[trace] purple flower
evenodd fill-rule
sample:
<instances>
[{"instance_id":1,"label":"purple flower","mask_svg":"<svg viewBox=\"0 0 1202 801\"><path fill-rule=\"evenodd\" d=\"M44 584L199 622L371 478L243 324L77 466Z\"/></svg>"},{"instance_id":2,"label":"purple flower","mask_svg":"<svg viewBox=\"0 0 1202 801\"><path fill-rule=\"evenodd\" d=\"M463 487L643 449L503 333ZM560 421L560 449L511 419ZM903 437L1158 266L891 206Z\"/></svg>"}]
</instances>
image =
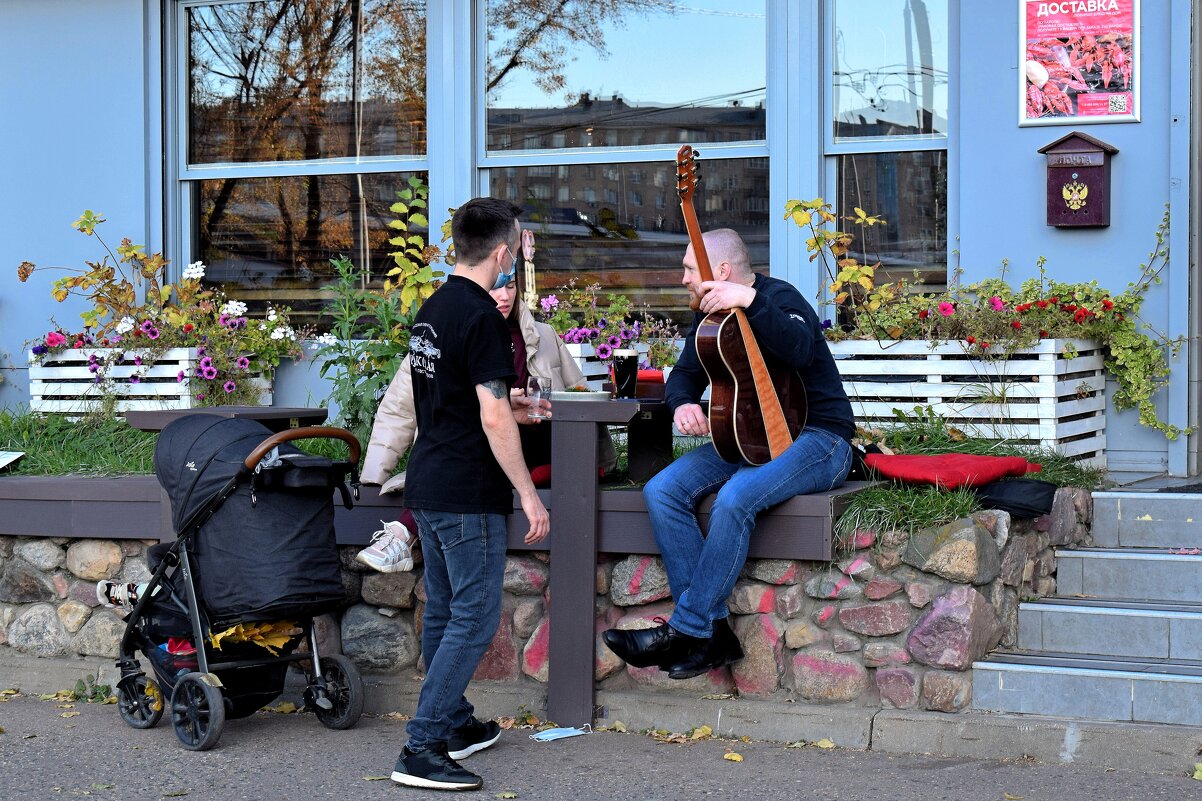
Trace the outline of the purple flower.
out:
<instances>
[{"instance_id":1,"label":"purple flower","mask_svg":"<svg viewBox=\"0 0 1202 801\"><path fill-rule=\"evenodd\" d=\"M223 385L223 390L228 394L233 392L236 388L236 383L232 380L227 380Z\"/></svg>"},{"instance_id":2,"label":"purple flower","mask_svg":"<svg viewBox=\"0 0 1202 801\"><path fill-rule=\"evenodd\" d=\"M153 327L148 331L146 333L147 337L152 340L159 338L160 333L159 328Z\"/></svg>"},{"instance_id":3,"label":"purple flower","mask_svg":"<svg viewBox=\"0 0 1202 801\"><path fill-rule=\"evenodd\" d=\"M219 324L224 327L228 327L230 318L225 314L221 314L219 317Z\"/></svg>"},{"instance_id":4,"label":"purple flower","mask_svg":"<svg viewBox=\"0 0 1202 801\"><path fill-rule=\"evenodd\" d=\"M203 393L201 393L196 395L197 401L204 400L205 396Z\"/></svg>"},{"instance_id":5,"label":"purple flower","mask_svg":"<svg viewBox=\"0 0 1202 801\"><path fill-rule=\"evenodd\" d=\"M211 358L206 356L199 361L199 366L202 370L208 368L212 366L212 362Z\"/></svg>"},{"instance_id":6,"label":"purple flower","mask_svg":"<svg viewBox=\"0 0 1202 801\"><path fill-rule=\"evenodd\" d=\"M638 320L633 324L632 331L633 337L637 338L641 336L641 324Z\"/></svg>"},{"instance_id":7,"label":"purple flower","mask_svg":"<svg viewBox=\"0 0 1202 801\"><path fill-rule=\"evenodd\" d=\"M33 346L32 351L33 355L42 355L48 351L48 347L40 344Z\"/></svg>"},{"instance_id":8,"label":"purple flower","mask_svg":"<svg viewBox=\"0 0 1202 801\"><path fill-rule=\"evenodd\" d=\"M245 328L247 324L247 319L244 317L240 317L231 321L230 328L240 330Z\"/></svg>"},{"instance_id":9,"label":"purple flower","mask_svg":"<svg viewBox=\"0 0 1202 801\"><path fill-rule=\"evenodd\" d=\"M597 322L599 329L603 329L607 324L606 318L600 318Z\"/></svg>"},{"instance_id":10,"label":"purple flower","mask_svg":"<svg viewBox=\"0 0 1202 801\"><path fill-rule=\"evenodd\" d=\"M182 382L186 380L186 376L185 372L181 370L177 374L177 382Z\"/></svg>"},{"instance_id":11,"label":"purple flower","mask_svg":"<svg viewBox=\"0 0 1202 801\"><path fill-rule=\"evenodd\" d=\"M95 363L89 363L88 368L89 372L93 373L93 374L97 373L100 368L99 364Z\"/></svg>"},{"instance_id":12,"label":"purple flower","mask_svg":"<svg viewBox=\"0 0 1202 801\"><path fill-rule=\"evenodd\" d=\"M550 313L551 311L559 306L559 299L554 295L548 295L540 300L540 305L544 313Z\"/></svg>"},{"instance_id":13,"label":"purple flower","mask_svg":"<svg viewBox=\"0 0 1202 801\"><path fill-rule=\"evenodd\" d=\"M250 365L250 361L248 357L242 356L244 357L239 357L236 361L236 366L240 369L244 370L248 369Z\"/></svg>"},{"instance_id":14,"label":"purple flower","mask_svg":"<svg viewBox=\"0 0 1202 801\"><path fill-rule=\"evenodd\" d=\"M622 342L629 341L634 335L633 331L629 328L623 327L620 332L620 337Z\"/></svg>"},{"instance_id":15,"label":"purple flower","mask_svg":"<svg viewBox=\"0 0 1202 801\"><path fill-rule=\"evenodd\" d=\"M138 366L142 366L142 358L139 356L135 356L134 360L134 364Z\"/></svg>"},{"instance_id":16,"label":"purple flower","mask_svg":"<svg viewBox=\"0 0 1202 801\"><path fill-rule=\"evenodd\" d=\"M607 340L607 342L611 348L617 348L621 346L622 342L622 338L618 335L611 335Z\"/></svg>"},{"instance_id":17,"label":"purple flower","mask_svg":"<svg viewBox=\"0 0 1202 801\"><path fill-rule=\"evenodd\" d=\"M137 384L141 382L141 377L136 374L132 374L129 379L129 383L133 384Z\"/></svg>"},{"instance_id":18,"label":"purple flower","mask_svg":"<svg viewBox=\"0 0 1202 801\"><path fill-rule=\"evenodd\" d=\"M575 329L570 333L571 339L572 344L580 344L584 342L585 338L583 330L579 329Z\"/></svg>"},{"instance_id":19,"label":"purple flower","mask_svg":"<svg viewBox=\"0 0 1202 801\"><path fill-rule=\"evenodd\" d=\"M205 348L203 347L198 347L197 349L197 353L200 357L205 355Z\"/></svg>"},{"instance_id":20,"label":"purple flower","mask_svg":"<svg viewBox=\"0 0 1202 801\"><path fill-rule=\"evenodd\" d=\"M832 322L830 319L826 319L821 322L821 328L824 330L832 328Z\"/></svg>"},{"instance_id":21,"label":"purple flower","mask_svg":"<svg viewBox=\"0 0 1202 801\"><path fill-rule=\"evenodd\" d=\"M644 370L651 369L651 365L649 361L644 360L640 362L639 367L640 370Z\"/></svg>"},{"instance_id":22,"label":"purple flower","mask_svg":"<svg viewBox=\"0 0 1202 801\"><path fill-rule=\"evenodd\" d=\"M145 320L140 327L143 333L147 333L154 328L154 324L152 320Z\"/></svg>"},{"instance_id":23,"label":"purple flower","mask_svg":"<svg viewBox=\"0 0 1202 801\"><path fill-rule=\"evenodd\" d=\"M203 368L201 372L203 378L207 380L213 380L217 377L218 373L217 368L210 366L209 367Z\"/></svg>"},{"instance_id":24,"label":"purple flower","mask_svg":"<svg viewBox=\"0 0 1202 801\"><path fill-rule=\"evenodd\" d=\"M595 353L598 358L602 360L606 360L610 358L612 354L612 349L610 345L606 343L602 343L596 346Z\"/></svg>"}]
</instances>

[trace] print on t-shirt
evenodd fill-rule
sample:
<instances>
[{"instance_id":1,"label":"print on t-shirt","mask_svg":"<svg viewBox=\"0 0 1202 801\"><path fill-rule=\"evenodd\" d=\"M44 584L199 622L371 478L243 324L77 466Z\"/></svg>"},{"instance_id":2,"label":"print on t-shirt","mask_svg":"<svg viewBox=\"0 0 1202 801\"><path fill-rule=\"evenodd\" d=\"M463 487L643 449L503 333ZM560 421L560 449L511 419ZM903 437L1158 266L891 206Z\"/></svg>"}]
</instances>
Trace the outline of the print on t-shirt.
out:
<instances>
[{"instance_id":1,"label":"print on t-shirt","mask_svg":"<svg viewBox=\"0 0 1202 801\"><path fill-rule=\"evenodd\" d=\"M436 362L441 358L441 350L435 346L431 340L437 340L438 334L429 323L416 323L413 327L410 342L411 369L432 380L436 372Z\"/></svg>"}]
</instances>

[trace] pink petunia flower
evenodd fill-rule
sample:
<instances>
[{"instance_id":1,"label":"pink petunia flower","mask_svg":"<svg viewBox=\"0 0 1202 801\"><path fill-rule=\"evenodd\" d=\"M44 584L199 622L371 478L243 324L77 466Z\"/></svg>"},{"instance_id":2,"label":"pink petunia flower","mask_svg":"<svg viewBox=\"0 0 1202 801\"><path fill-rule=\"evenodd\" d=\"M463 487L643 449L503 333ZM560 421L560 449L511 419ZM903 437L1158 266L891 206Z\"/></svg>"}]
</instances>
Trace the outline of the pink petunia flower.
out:
<instances>
[{"instance_id":1,"label":"pink petunia flower","mask_svg":"<svg viewBox=\"0 0 1202 801\"><path fill-rule=\"evenodd\" d=\"M232 380L227 380L223 385L223 390L228 394L233 392L236 388L236 383Z\"/></svg>"},{"instance_id":2,"label":"pink petunia flower","mask_svg":"<svg viewBox=\"0 0 1202 801\"><path fill-rule=\"evenodd\" d=\"M1005 303L997 296L992 296L989 300L991 307L996 311L1002 311L1005 307Z\"/></svg>"},{"instance_id":3,"label":"pink petunia flower","mask_svg":"<svg viewBox=\"0 0 1202 801\"><path fill-rule=\"evenodd\" d=\"M177 382L182 382L186 380L186 376L185 372L181 370L177 374Z\"/></svg>"},{"instance_id":4,"label":"pink petunia flower","mask_svg":"<svg viewBox=\"0 0 1202 801\"><path fill-rule=\"evenodd\" d=\"M240 369L244 370L248 369L250 365L250 361L248 357L242 356L244 357L239 357L236 361L236 366Z\"/></svg>"},{"instance_id":5,"label":"pink petunia flower","mask_svg":"<svg viewBox=\"0 0 1202 801\"><path fill-rule=\"evenodd\" d=\"M951 302L944 301L939 304L939 311L942 316L947 317L952 316L956 310L954 306Z\"/></svg>"},{"instance_id":6,"label":"pink petunia flower","mask_svg":"<svg viewBox=\"0 0 1202 801\"><path fill-rule=\"evenodd\" d=\"M608 359L612 354L612 347L607 343L601 343L596 346L595 351L597 358L604 360Z\"/></svg>"},{"instance_id":7,"label":"pink petunia flower","mask_svg":"<svg viewBox=\"0 0 1202 801\"><path fill-rule=\"evenodd\" d=\"M211 366L202 369L202 377L207 380L212 380L217 377L218 373L217 369Z\"/></svg>"},{"instance_id":8,"label":"pink petunia flower","mask_svg":"<svg viewBox=\"0 0 1202 801\"><path fill-rule=\"evenodd\" d=\"M45 338L46 345L50 347L56 347L65 345L67 341L64 335L56 331L52 331L47 334Z\"/></svg>"}]
</instances>

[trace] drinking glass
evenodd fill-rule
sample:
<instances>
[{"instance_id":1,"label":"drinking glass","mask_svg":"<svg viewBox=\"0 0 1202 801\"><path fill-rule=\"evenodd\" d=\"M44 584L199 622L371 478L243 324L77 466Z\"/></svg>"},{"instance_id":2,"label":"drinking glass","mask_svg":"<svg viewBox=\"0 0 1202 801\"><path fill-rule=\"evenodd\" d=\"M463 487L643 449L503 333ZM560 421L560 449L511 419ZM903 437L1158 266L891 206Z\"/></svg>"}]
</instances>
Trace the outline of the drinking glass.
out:
<instances>
[{"instance_id":1,"label":"drinking glass","mask_svg":"<svg viewBox=\"0 0 1202 801\"><path fill-rule=\"evenodd\" d=\"M529 419L536 420L542 420L547 418L545 412L539 404L542 398L543 391L543 387L538 378L532 375L528 380L526 387L526 397L531 400L532 404L529 408L527 413Z\"/></svg>"}]
</instances>

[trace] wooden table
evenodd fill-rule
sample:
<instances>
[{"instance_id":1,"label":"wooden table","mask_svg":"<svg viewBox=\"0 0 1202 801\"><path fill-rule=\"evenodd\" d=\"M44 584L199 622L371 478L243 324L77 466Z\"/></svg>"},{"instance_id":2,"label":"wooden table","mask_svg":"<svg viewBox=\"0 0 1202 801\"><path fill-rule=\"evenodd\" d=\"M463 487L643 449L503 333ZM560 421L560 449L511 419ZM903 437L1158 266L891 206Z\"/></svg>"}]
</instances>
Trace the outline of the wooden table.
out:
<instances>
[{"instance_id":1,"label":"wooden table","mask_svg":"<svg viewBox=\"0 0 1202 801\"><path fill-rule=\"evenodd\" d=\"M275 433L292 428L322 425L327 417L327 409L319 407L239 406L230 405L176 410L128 411L125 416L129 425L140 430L149 431L160 431L173 420L192 414L206 414L229 418L256 420Z\"/></svg>"}]
</instances>

